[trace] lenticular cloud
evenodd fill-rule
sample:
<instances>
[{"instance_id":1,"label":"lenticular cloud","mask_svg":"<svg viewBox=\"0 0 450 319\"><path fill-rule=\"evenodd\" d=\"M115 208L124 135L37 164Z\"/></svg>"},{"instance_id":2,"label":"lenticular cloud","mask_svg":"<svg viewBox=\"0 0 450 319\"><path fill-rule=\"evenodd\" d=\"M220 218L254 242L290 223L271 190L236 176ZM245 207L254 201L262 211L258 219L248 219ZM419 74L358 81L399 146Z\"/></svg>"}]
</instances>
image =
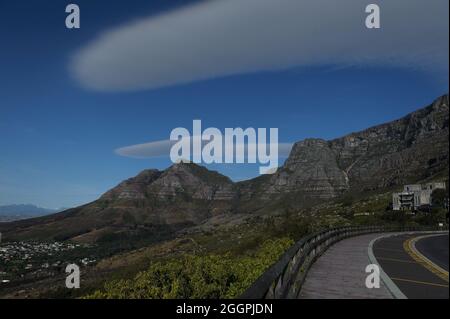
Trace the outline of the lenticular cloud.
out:
<instances>
[{"instance_id":1,"label":"lenticular cloud","mask_svg":"<svg viewBox=\"0 0 450 319\"><path fill-rule=\"evenodd\" d=\"M115 152L118 155L126 157L141 159L145 159L159 157L169 157L171 147L178 141L164 140L146 143L126 146L116 149ZM283 158L288 157L293 145L292 143L278 143L278 157ZM224 149L227 148L233 149L234 147L239 148L243 148L245 154L248 154L248 143L244 144L238 145L224 145ZM202 147L209 142L203 141L202 140ZM267 144L267 149L269 149L271 145ZM192 145L192 139L188 142ZM244 161L246 158L244 156Z\"/></svg>"},{"instance_id":2,"label":"lenticular cloud","mask_svg":"<svg viewBox=\"0 0 450 319\"><path fill-rule=\"evenodd\" d=\"M84 88L101 91L128 91L157 88L225 76L259 71L278 70L299 66L324 65L383 65L420 68L432 72L448 69L448 1L438 0L410 0L380 1L381 13L381 29L366 29L364 22L366 17L364 0L215 0L176 9L164 14L130 22L106 31L75 53L71 65L72 74Z\"/></svg>"}]
</instances>

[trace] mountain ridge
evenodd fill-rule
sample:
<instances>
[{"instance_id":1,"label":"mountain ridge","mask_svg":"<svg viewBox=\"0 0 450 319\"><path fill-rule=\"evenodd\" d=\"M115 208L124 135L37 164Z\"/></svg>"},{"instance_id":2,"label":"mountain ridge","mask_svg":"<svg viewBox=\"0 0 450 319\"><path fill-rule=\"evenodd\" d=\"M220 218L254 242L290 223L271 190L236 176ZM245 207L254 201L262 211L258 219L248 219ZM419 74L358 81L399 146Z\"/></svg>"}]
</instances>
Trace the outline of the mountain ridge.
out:
<instances>
[{"instance_id":1,"label":"mountain ridge","mask_svg":"<svg viewBox=\"0 0 450 319\"><path fill-rule=\"evenodd\" d=\"M15 204L11 205L4 205L0 206L0 222L4 222L17 220L29 218L36 217L58 212L65 209L52 209L40 207L36 205L30 204Z\"/></svg>"},{"instance_id":2,"label":"mountain ridge","mask_svg":"<svg viewBox=\"0 0 450 319\"><path fill-rule=\"evenodd\" d=\"M381 124L331 140L311 138L295 143L289 156L285 163L270 179L267 186L262 190L265 194L273 195L279 192L302 191L312 197L323 199L337 197L348 191L359 192L369 191L398 185L426 178L448 168L448 131L449 95L444 95L435 100L431 105L413 112L397 120Z\"/></svg>"},{"instance_id":3,"label":"mountain ridge","mask_svg":"<svg viewBox=\"0 0 450 319\"><path fill-rule=\"evenodd\" d=\"M290 203L300 206L310 205L342 196L348 193L381 190L424 179L439 173L448 176L448 155L449 99L448 94L437 99L430 105L413 112L397 120L381 124L331 140L310 138L295 143L288 158L275 174L262 176L246 181L234 182L224 175L192 163L177 163L162 171L153 169L143 171L106 192L96 201L58 214L0 226L0 230L13 238L75 239L82 241L96 241L106 234L134 231L152 231L155 224L172 232L198 225L218 215L253 214L261 210L269 210Z\"/></svg>"}]
</instances>

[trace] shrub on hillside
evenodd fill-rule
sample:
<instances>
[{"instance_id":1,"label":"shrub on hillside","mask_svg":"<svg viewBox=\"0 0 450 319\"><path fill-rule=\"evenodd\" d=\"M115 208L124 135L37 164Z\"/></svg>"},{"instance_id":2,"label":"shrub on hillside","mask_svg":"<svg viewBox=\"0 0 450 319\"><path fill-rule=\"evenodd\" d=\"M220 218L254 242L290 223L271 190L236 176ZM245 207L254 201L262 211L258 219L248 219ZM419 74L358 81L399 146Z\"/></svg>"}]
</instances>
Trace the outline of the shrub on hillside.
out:
<instances>
[{"instance_id":1,"label":"shrub on hillside","mask_svg":"<svg viewBox=\"0 0 450 319\"><path fill-rule=\"evenodd\" d=\"M104 289L96 292L86 298L119 299L127 298L134 299L167 299L190 298L195 299L216 298L235 298L241 294L269 267L278 260L281 255L293 244L293 240L286 238L266 241L254 254L246 256L233 256L229 254L219 255L187 255L181 258L152 263L147 271L141 272L132 280L117 280L105 284Z\"/></svg>"}]
</instances>

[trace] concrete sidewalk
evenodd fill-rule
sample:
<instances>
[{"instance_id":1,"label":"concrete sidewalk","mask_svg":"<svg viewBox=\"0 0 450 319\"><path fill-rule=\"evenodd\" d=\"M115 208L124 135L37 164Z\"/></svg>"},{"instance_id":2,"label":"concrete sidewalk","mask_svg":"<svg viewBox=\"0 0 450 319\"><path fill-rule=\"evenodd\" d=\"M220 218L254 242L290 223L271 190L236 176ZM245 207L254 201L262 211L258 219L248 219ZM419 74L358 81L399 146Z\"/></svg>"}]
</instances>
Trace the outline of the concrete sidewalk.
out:
<instances>
[{"instance_id":1,"label":"concrete sidewalk","mask_svg":"<svg viewBox=\"0 0 450 319\"><path fill-rule=\"evenodd\" d=\"M380 289L368 289L365 284L366 278L369 274L365 272L367 265L371 264L368 254L368 246L373 239L383 236L383 234L378 233L359 236L343 240L332 246L315 262L308 273L300 294L300 299L389 299L393 298L391 294L385 286L382 280L380 280Z\"/></svg>"}]
</instances>

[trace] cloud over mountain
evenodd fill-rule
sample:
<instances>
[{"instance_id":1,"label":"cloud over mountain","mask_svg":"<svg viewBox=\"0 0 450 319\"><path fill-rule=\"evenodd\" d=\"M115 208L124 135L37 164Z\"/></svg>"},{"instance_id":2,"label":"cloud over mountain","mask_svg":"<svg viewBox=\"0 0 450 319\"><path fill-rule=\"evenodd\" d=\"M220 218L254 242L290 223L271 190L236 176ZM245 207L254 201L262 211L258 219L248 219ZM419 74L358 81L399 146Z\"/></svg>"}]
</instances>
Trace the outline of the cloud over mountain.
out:
<instances>
[{"instance_id":1,"label":"cloud over mountain","mask_svg":"<svg viewBox=\"0 0 450 319\"><path fill-rule=\"evenodd\" d=\"M365 7L368 3L355 0L336 1L332 0L216 0L207 1L136 21L130 22L105 32L75 53L71 66L74 77L86 88L101 91L127 91L151 89L237 74L261 71L279 70L299 66L323 65L348 66L383 65L418 68L433 72L448 69L448 0L411 0L377 1L381 8L381 29L367 29L364 23L366 16Z\"/></svg>"},{"instance_id":2,"label":"cloud over mountain","mask_svg":"<svg viewBox=\"0 0 450 319\"><path fill-rule=\"evenodd\" d=\"M164 140L146 143L126 146L116 149L115 152L117 154L125 157L145 159L145 158L164 157L169 157L171 147L178 141ZM225 149L241 150L244 155L244 160L247 158L249 142L244 144L224 144L223 147ZM288 156L292 148L293 143L278 143L278 157L284 158ZM202 147L203 147L210 142L202 141ZM191 138L188 142L191 146L193 142ZM267 144L266 149L270 148L269 144ZM257 148L259 144L255 144L255 148ZM201 149L199 154L201 155ZM194 153L192 151L192 156Z\"/></svg>"}]
</instances>

